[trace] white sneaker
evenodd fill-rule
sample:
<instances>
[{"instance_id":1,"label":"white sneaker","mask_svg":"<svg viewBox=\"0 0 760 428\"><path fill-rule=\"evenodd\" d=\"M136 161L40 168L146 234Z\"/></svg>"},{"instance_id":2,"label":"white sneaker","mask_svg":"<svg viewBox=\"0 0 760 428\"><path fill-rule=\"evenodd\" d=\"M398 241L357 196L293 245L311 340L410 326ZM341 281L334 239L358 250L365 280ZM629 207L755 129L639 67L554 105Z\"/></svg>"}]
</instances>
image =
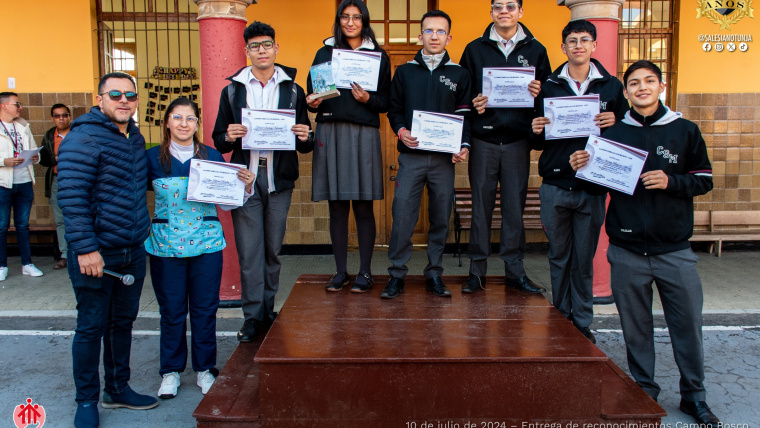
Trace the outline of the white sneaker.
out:
<instances>
[{"instance_id":1,"label":"white sneaker","mask_svg":"<svg viewBox=\"0 0 760 428\"><path fill-rule=\"evenodd\" d=\"M2 281L6 280L8 273L8 268L6 267L0 267L0 281Z\"/></svg>"},{"instance_id":2,"label":"white sneaker","mask_svg":"<svg viewBox=\"0 0 760 428\"><path fill-rule=\"evenodd\" d=\"M208 370L197 373L197 384L202 390L202 394L206 394L215 381L215 376Z\"/></svg>"},{"instance_id":3,"label":"white sneaker","mask_svg":"<svg viewBox=\"0 0 760 428\"><path fill-rule=\"evenodd\" d=\"M32 264L30 264L22 266L22 274L25 275L29 275L33 277L36 277L43 276L43 272L41 271Z\"/></svg>"},{"instance_id":4,"label":"white sneaker","mask_svg":"<svg viewBox=\"0 0 760 428\"><path fill-rule=\"evenodd\" d=\"M171 372L163 375L162 382L157 394L159 398L165 399L169 399L173 398L177 395L178 389L180 385L180 375L176 372Z\"/></svg>"}]
</instances>

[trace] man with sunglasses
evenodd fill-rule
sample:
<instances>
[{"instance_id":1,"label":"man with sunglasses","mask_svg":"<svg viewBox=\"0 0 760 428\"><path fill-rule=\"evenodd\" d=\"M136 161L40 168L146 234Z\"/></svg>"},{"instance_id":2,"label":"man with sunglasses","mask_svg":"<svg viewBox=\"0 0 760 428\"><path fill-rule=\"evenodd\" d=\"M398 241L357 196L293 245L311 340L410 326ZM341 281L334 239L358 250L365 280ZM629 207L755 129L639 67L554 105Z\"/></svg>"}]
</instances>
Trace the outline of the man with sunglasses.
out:
<instances>
[{"instance_id":1,"label":"man with sunglasses","mask_svg":"<svg viewBox=\"0 0 760 428\"><path fill-rule=\"evenodd\" d=\"M530 127L535 108L486 108L488 97L483 96L483 67L535 67L535 78L528 87L534 98L551 71L546 49L519 20L523 15L522 0L491 0L491 21L482 36L469 43L464 50L461 61L462 66L470 71L473 80L472 93L475 113L472 123L472 151L469 163L469 178L472 191L472 226L468 249L471 261L468 280L462 286L463 293L473 293L483 289L486 281L487 259L490 254L491 225L497 190L500 184L502 222L499 254L505 265L505 285L529 293L541 293L547 291L528 279L523 264L525 249L525 233L522 218L526 200L530 163Z\"/></svg>"},{"instance_id":2,"label":"man with sunglasses","mask_svg":"<svg viewBox=\"0 0 760 428\"><path fill-rule=\"evenodd\" d=\"M133 79L128 74L117 72L102 76L98 86L97 106L75 120L68 135L63 139L58 156L59 203L64 215L65 235L68 245L68 269L77 302L77 325L72 347L74 381L78 406L74 421L76 427L97 427L99 422L97 406L100 389L99 361L103 342L104 389L101 406L107 408L149 409L159 405L156 398L133 391L129 385L132 326L137 316L140 297L146 272L146 253L144 245L151 223L146 204L147 172L145 141L133 119L138 103L138 97ZM135 283L126 285L111 275L104 276L106 270L132 275Z\"/></svg>"},{"instance_id":3,"label":"man with sunglasses","mask_svg":"<svg viewBox=\"0 0 760 428\"><path fill-rule=\"evenodd\" d=\"M275 319L274 300L278 289L281 264L279 256L285 234L287 217L296 180L299 176L298 153L309 153L313 148L313 139L303 89L295 83L296 70L274 63L280 47L275 41L275 31L271 26L257 21L246 27L243 36L246 44L245 53L252 63L227 79L232 82L222 90L218 114L212 135L215 146L221 153L233 152L229 162L245 165L256 175L253 186L253 195L240 207L231 211L240 268L242 308L245 320L237 335L239 342L252 342L260 334L266 333ZM297 151L275 150L250 150L242 148L242 139L249 130L242 122L242 108L261 109L290 109L296 112L296 124L291 128Z\"/></svg>"},{"instance_id":4,"label":"man with sunglasses","mask_svg":"<svg viewBox=\"0 0 760 428\"><path fill-rule=\"evenodd\" d=\"M67 267L67 246L64 233L64 225L63 214L59 206L57 199L58 190L57 165L58 150L63 139L69 132L71 121L71 115L69 107L63 104L54 104L51 109L51 119L55 126L49 129L43 137L41 144L43 148L40 153L40 164L48 168L45 177L45 196L49 198L55 221L59 250L61 254L61 259L53 266L56 271Z\"/></svg>"},{"instance_id":5,"label":"man with sunglasses","mask_svg":"<svg viewBox=\"0 0 760 428\"><path fill-rule=\"evenodd\" d=\"M10 225L10 216L12 211L18 246L22 264L22 274L36 277L44 274L32 264L29 239L29 218L34 196L34 185L35 179L33 166L17 167L23 163L23 159L20 155L25 150L33 149L37 147L28 122L21 117L22 106L17 95L11 92L1 92L0 97L0 281L4 281L8 275L7 254L7 232ZM32 157L35 163L39 161L39 154Z\"/></svg>"}]
</instances>

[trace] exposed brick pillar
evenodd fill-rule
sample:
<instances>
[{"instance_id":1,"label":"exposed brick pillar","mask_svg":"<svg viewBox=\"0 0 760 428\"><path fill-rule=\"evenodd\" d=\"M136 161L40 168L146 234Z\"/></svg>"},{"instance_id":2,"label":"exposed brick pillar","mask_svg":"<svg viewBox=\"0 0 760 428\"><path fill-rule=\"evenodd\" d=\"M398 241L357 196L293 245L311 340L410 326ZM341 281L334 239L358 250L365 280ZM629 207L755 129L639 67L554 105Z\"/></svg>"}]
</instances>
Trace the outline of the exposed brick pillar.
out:
<instances>
[{"instance_id":1,"label":"exposed brick pillar","mask_svg":"<svg viewBox=\"0 0 760 428\"><path fill-rule=\"evenodd\" d=\"M258 0L193 0L199 8L198 15L201 58L201 68L203 139L205 144L213 147L212 133L218 110L221 91L229 83L226 79L247 64L244 49L243 33L247 24L246 8ZM224 263L220 295L220 299L227 302L239 300L241 296L239 266L230 212L218 210L228 247L223 251ZM225 156L229 161L229 154Z\"/></svg>"},{"instance_id":2,"label":"exposed brick pillar","mask_svg":"<svg viewBox=\"0 0 760 428\"><path fill-rule=\"evenodd\" d=\"M600 61L607 71L614 76L617 72L618 56L618 36L620 7L624 4L624 0L558 0L558 5L564 5L571 10L571 20L585 19L593 23L597 29L597 47L593 57ZM610 267L607 261L607 251L609 244L609 240L603 225L601 232L597 250L594 260L594 282L593 291L595 304L612 304L613 300L610 285ZM606 203L609 204L609 196Z\"/></svg>"}]
</instances>

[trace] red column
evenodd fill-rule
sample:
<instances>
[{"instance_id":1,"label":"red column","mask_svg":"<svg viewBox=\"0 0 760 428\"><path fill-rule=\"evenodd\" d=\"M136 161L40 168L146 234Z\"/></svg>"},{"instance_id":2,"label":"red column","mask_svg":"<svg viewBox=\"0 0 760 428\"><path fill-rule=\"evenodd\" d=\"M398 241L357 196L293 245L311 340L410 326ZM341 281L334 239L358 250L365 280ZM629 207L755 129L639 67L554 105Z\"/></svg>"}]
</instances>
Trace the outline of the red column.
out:
<instances>
[{"instance_id":1,"label":"red column","mask_svg":"<svg viewBox=\"0 0 760 428\"><path fill-rule=\"evenodd\" d=\"M585 19L593 23L597 30L597 47L593 57L602 63L605 69L614 76L617 74L618 50L619 9L624 0L565 0L564 5L571 9L571 20ZM595 304L610 304L614 302L610 286L610 267L606 257L609 244L609 240L603 224L596 253L594 259L594 275L593 292ZM609 204L609 196L606 203Z\"/></svg>"},{"instance_id":2,"label":"red column","mask_svg":"<svg viewBox=\"0 0 760 428\"><path fill-rule=\"evenodd\" d=\"M194 0L199 8L199 28L201 59L201 73L203 140L206 145L213 147L212 133L218 111L221 91L229 83L226 79L247 64L244 52L244 41L242 35L247 24L245 9L256 0ZM240 300L240 272L231 218L230 213L219 209L218 213L224 231L227 246L223 253L224 261L220 297L221 301L231 301ZM229 153L224 157L229 161Z\"/></svg>"}]
</instances>

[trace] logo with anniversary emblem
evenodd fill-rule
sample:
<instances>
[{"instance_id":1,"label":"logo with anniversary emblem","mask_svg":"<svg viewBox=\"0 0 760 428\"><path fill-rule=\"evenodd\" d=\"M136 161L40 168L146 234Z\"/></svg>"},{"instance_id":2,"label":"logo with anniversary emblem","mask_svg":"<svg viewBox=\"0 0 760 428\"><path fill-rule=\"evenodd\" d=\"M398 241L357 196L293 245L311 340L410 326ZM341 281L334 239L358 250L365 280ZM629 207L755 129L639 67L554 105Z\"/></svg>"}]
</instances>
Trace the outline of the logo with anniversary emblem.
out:
<instances>
[{"instance_id":1,"label":"logo with anniversary emblem","mask_svg":"<svg viewBox=\"0 0 760 428\"><path fill-rule=\"evenodd\" d=\"M730 30L730 26L738 22L745 17L749 17L754 19L752 4L752 0L698 0L697 19L705 17L714 23L720 26L719 30Z\"/></svg>"}]
</instances>

